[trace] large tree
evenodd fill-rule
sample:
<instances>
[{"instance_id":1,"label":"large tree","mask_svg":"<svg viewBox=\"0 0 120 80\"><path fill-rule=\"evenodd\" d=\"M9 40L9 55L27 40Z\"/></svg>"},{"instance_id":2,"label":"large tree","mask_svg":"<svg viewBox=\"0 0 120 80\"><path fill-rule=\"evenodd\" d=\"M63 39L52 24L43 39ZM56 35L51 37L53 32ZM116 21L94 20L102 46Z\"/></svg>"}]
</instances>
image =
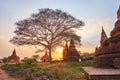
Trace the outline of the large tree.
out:
<instances>
[{"instance_id":1,"label":"large tree","mask_svg":"<svg viewBox=\"0 0 120 80\"><path fill-rule=\"evenodd\" d=\"M80 42L80 36L79 36L75 33L75 29L77 29L84 25L84 23L78 19L77 19L69 14L60 10L56 9L57 10L53 10L48 8L43 8L45 9L39 9L39 12L37 13L32 14L29 18L22 20L18 21L16 24L17 26L15 31L14 32L16 35L9 41L13 43L13 44L20 45L36 45L41 46L42 49L47 49L49 52L50 60L50 64L52 61L51 54L51 50L63 41L63 40L68 39L71 37L73 37L73 39L75 39Z\"/></svg>"}]
</instances>

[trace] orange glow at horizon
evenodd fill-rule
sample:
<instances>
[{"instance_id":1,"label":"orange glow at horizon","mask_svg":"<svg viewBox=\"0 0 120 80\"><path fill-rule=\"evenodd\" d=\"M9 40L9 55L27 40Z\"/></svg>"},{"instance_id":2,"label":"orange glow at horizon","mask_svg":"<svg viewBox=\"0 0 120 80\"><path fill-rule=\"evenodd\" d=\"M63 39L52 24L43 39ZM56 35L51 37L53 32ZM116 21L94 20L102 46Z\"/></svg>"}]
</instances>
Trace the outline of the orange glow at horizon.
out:
<instances>
[{"instance_id":1,"label":"orange glow at horizon","mask_svg":"<svg viewBox=\"0 0 120 80\"><path fill-rule=\"evenodd\" d=\"M58 47L55 49L55 53L54 51L52 58L53 56L53 60L58 60L62 59L62 55L63 49L62 47Z\"/></svg>"},{"instance_id":2,"label":"orange glow at horizon","mask_svg":"<svg viewBox=\"0 0 120 80\"><path fill-rule=\"evenodd\" d=\"M52 55L53 60L61 60L63 58L62 51L63 53L63 48L61 47L57 47L55 50L55 51ZM83 47L85 48L76 48L78 52L79 51L82 53L89 52L90 53L94 53L94 50L96 49L88 47ZM82 54L81 53L81 55L82 55Z\"/></svg>"}]
</instances>

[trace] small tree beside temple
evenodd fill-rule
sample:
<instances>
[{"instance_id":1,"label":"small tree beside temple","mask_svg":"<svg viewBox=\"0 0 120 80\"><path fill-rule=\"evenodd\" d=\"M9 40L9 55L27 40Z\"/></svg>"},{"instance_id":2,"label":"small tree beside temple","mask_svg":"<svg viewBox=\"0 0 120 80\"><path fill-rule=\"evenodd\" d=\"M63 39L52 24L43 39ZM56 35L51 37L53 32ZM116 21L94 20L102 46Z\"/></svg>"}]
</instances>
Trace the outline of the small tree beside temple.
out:
<instances>
[{"instance_id":1,"label":"small tree beside temple","mask_svg":"<svg viewBox=\"0 0 120 80\"><path fill-rule=\"evenodd\" d=\"M80 42L80 36L76 35L74 29L79 28L84 25L84 23L78 19L74 18L74 17L67 13L57 9L58 10L54 10L47 8L43 9L39 9L39 12L31 15L30 18L29 18L22 20L18 21L16 24L17 26L15 31L13 32L17 35L13 37L10 41L11 42L14 44L19 45L33 45L37 46L35 45L41 46L42 51L43 50L47 49L49 52L50 59L50 63L52 62L51 53L52 49L62 42L64 40L74 36L74 40L75 39ZM71 34L70 35L66 37L67 34Z\"/></svg>"},{"instance_id":2,"label":"small tree beside temple","mask_svg":"<svg viewBox=\"0 0 120 80\"><path fill-rule=\"evenodd\" d=\"M40 56L38 55L34 55L31 57L37 61L40 60Z\"/></svg>"}]
</instances>

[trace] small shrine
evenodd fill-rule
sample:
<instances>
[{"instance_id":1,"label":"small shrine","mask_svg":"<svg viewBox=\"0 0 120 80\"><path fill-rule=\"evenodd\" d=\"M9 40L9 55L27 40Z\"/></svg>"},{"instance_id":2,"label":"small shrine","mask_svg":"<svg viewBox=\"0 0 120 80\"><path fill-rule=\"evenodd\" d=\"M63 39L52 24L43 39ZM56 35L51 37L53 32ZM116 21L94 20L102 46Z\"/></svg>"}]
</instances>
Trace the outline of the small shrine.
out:
<instances>
[{"instance_id":1,"label":"small shrine","mask_svg":"<svg viewBox=\"0 0 120 80\"><path fill-rule=\"evenodd\" d=\"M14 49L11 56L8 56L8 63L16 63L20 62L20 57L16 55L16 50Z\"/></svg>"},{"instance_id":2,"label":"small shrine","mask_svg":"<svg viewBox=\"0 0 120 80\"><path fill-rule=\"evenodd\" d=\"M43 63L44 62L49 62L50 58L47 52L47 50L44 55L43 55L41 59Z\"/></svg>"},{"instance_id":3,"label":"small shrine","mask_svg":"<svg viewBox=\"0 0 120 80\"><path fill-rule=\"evenodd\" d=\"M119 19L115 22L115 26L113 30L112 30L109 38L107 38L106 34L103 28L102 29L100 44L100 45L97 49L96 47L95 54L94 65L95 67L106 68L120 68L120 6L117 12L117 19Z\"/></svg>"},{"instance_id":4,"label":"small shrine","mask_svg":"<svg viewBox=\"0 0 120 80\"><path fill-rule=\"evenodd\" d=\"M80 55L76 48L75 49L75 45L73 39L71 39L69 47L68 46L66 41L66 43L63 50L63 61L80 61L81 59Z\"/></svg>"}]
</instances>

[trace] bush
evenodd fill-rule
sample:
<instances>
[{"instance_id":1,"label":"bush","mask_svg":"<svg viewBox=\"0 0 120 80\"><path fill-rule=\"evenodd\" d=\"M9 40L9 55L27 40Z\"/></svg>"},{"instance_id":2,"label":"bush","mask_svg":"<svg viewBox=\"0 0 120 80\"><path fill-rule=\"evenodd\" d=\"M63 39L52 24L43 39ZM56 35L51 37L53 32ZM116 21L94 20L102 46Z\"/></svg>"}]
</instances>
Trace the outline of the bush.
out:
<instances>
[{"instance_id":1,"label":"bush","mask_svg":"<svg viewBox=\"0 0 120 80\"><path fill-rule=\"evenodd\" d=\"M86 55L88 56L83 56L83 61L92 60L94 59L94 56L92 55Z\"/></svg>"},{"instance_id":2,"label":"bush","mask_svg":"<svg viewBox=\"0 0 120 80\"><path fill-rule=\"evenodd\" d=\"M88 60L86 61L78 62L72 61L74 62L60 62L60 63L58 62L53 64L43 63L39 63L39 64L35 62L29 63L26 61L22 63L12 64L5 64L2 66L2 70L3 69L9 74L11 75L9 76L18 77L22 77L22 80L64 80L62 79L69 80L85 80L83 79L87 77L87 74L84 74L83 66L90 66L92 62L92 60Z\"/></svg>"},{"instance_id":3,"label":"bush","mask_svg":"<svg viewBox=\"0 0 120 80\"><path fill-rule=\"evenodd\" d=\"M27 74L27 70L20 67L20 64L6 64L1 67L1 68L7 72L10 76L18 76L18 74L21 78L21 76L25 76Z\"/></svg>"},{"instance_id":4,"label":"bush","mask_svg":"<svg viewBox=\"0 0 120 80\"><path fill-rule=\"evenodd\" d=\"M25 59L21 60L24 64L30 65L36 63L37 63L36 59L28 58L23 58Z\"/></svg>"}]
</instances>

